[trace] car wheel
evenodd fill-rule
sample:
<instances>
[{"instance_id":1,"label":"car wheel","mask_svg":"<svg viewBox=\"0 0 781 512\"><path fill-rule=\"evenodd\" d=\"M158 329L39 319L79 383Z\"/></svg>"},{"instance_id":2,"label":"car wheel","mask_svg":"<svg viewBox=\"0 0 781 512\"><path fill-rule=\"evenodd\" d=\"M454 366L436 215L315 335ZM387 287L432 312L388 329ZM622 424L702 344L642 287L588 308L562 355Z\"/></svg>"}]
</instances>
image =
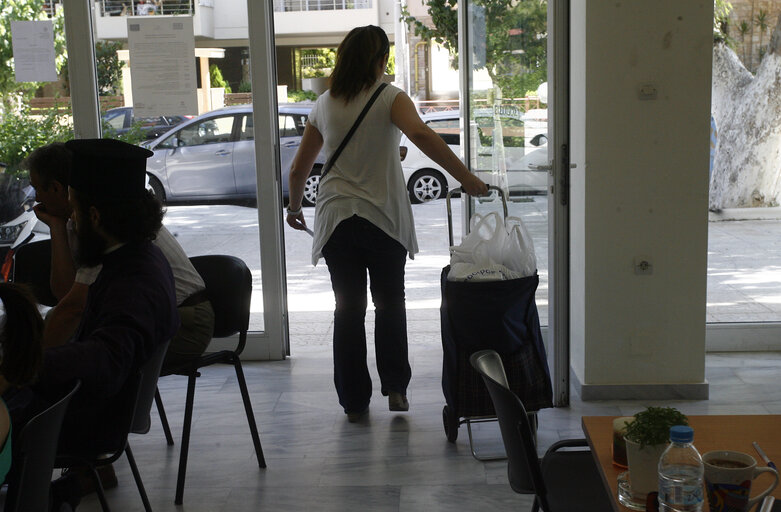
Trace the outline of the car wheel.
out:
<instances>
[{"instance_id":1,"label":"car wheel","mask_svg":"<svg viewBox=\"0 0 781 512\"><path fill-rule=\"evenodd\" d=\"M164 189L162 185L158 179L150 175L149 178L149 183L153 196L160 201L161 204L165 204L166 198Z\"/></svg>"},{"instance_id":2,"label":"car wheel","mask_svg":"<svg viewBox=\"0 0 781 512\"><path fill-rule=\"evenodd\" d=\"M413 174L408 183L408 188L410 199L413 204L417 204L445 197L447 193L447 182L442 174L437 171L428 169L424 169Z\"/></svg>"},{"instance_id":3,"label":"car wheel","mask_svg":"<svg viewBox=\"0 0 781 512\"><path fill-rule=\"evenodd\" d=\"M304 191L302 202L302 206L315 206L320 178L321 168L315 168L305 182Z\"/></svg>"}]
</instances>

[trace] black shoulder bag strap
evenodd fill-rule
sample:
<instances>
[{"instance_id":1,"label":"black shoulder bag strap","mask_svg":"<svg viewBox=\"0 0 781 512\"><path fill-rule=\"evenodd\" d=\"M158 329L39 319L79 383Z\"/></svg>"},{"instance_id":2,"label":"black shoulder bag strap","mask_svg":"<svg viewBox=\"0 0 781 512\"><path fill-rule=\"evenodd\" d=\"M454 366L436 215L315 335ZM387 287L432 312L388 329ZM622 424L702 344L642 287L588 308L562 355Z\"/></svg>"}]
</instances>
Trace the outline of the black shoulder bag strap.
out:
<instances>
[{"instance_id":1,"label":"black shoulder bag strap","mask_svg":"<svg viewBox=\"0 0 781 512\"><path fill-rule=\"evenodd\" d=\"M320 180L322 180L330 170L356 130L375 101L380 94L388 84L383 81L368 101L351 128L344 138L335 152L334 152L326 163L320 175Z\"/></svg>"}]
</instances>

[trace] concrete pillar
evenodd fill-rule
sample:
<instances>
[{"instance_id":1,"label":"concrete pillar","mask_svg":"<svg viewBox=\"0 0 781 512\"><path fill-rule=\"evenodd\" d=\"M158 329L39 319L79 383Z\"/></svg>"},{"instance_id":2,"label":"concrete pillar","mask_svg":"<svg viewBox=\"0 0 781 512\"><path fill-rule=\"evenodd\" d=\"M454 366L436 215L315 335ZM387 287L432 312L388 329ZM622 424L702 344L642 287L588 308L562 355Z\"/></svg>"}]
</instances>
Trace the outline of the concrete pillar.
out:
<instances>
[{"instance_id":1,"label":"concrete pillar","mask_svg":"<svg viewBox=\"0 0 781 512\"><path fill-rule=\"evenodd\" d=\"M707 210L713 2L686 2L662 0L653 2L571 2L571 161L578 166L571 173L570 225L571 229L571 355L573 382L584 399L632 399L707 398L708 386L704 376L707 260Z\"/></svg>"},{"instance_id":2,"label":"concrete pillar","mask_svg":"<svg viewBox=\"0 0 781 512\"><path fill-rule=\"evenodd\" d=\"M200 67L201 89L202 93L200 97L201 100L199 113L204 113L212 110L209 64L209 58L206 56L199 56Z\"/></svg>"}]
</instances>

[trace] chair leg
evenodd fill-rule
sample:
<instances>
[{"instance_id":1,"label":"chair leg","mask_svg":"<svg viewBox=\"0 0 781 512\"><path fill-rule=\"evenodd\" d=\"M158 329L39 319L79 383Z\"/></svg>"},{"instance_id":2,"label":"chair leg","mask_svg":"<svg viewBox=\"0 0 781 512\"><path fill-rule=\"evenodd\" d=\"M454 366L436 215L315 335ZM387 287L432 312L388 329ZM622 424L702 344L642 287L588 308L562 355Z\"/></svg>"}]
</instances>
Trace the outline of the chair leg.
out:
<instances>
[{"instance_id":1,"label":"chair leg","mask_svg":"<svg viewBox=\"0 0 781 512\"><path fill-rule=\"evenodd\" d=\"M159 393L159 389L156 388L155 393L155 402L157 407L158 413L160 417L166 440L168 446L173 446L174 443L169 425L163 404Z\"/></svg>"},{"instance_id":2,"label":"chair leg","mask_svg":"<svg viewBox=\"0 0 781 512\"><path fill-rule=\"evenodd\" d=\"M260 469L261 468L267 468L259 437L258 431L253 412L240 360L238 356L234 356L233 362L242 396L247 417Z\"/></svg>"},{"instance_id":3,"label":"chair leg","mask_svg":"<svg viewBox=\"0 0 781 512\"><path fill-rule=\"evenodd\" d=\"M196 378L196 374L190 374L188 377L188 382L183 430L182 434L176 492L175 499L175 504L180 506L183 502L183 496L189 445L189 441L192 418L194 397Z\"/></svg>"},{"instance_id":4,"label":"chair leg","mask_svg":"<svg viewBox=\"0 0 781 512\"><path fill-rule=\"evenodd\" d=\"M126 444L125 451L135 481L146 512L153 512L139 472L129 444Z\"/></svg>"},{"instance_id":5,"label":"chair leg","mask_svg":"<svg viewBox=\"0 0 781 512\"><path fill-rule=\"evenodd\" d=\"M94 483L95 487L103 512L110 512L110 508L106 499L103 487L99 476L97 472L96 467L90 464L89 467Z\"/></svg>"}]
</instances>

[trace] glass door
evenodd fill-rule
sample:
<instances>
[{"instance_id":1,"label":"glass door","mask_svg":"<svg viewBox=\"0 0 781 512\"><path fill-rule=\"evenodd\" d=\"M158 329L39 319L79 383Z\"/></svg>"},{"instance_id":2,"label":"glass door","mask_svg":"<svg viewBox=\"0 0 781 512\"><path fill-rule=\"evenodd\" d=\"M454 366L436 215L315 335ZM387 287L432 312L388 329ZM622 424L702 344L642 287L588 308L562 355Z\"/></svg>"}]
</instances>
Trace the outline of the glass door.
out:
<instances>
[{"instance_id":1,"label":"glass door","mask_svg":"<svg viewBox=\"0 0 781 512\"><path fill-rule=\"evenodd\" d=\"M555 91L558 98L566 98L566 55L562 56L555 52L566 52L566 26L567 1L525 0L514 2L492 2L472 0L460 3L459 36L459 66L461 70L461 123L464 157L472 171L487 183L502 191L507 199L507 216L521 219L531 237L539 279L536 300L552 373L556 405L567 405L569 364L566 311L554 307L552 297L556 296L565 308L567 303L566 256L559 257L556 246L567 247L566 198L569 183L560 180L560 186L554 186L563 170L554 168L553 161L565 162L566 142L568 132L566 117L556 131L551 123L555 99L548 93ZM489 198L472 199L463 206L462 223L466 224L473 215L502 210L500 195L495 190ZM563 262L557 281L552 270L557 261ZM558 69L552 61L554 53L565 65ZM567 115L566 102L560 101L563 111ZM557 34L550 29L561 26ZM565 222L554 223L556 216Z\"/></svg>"}]
</instances>

